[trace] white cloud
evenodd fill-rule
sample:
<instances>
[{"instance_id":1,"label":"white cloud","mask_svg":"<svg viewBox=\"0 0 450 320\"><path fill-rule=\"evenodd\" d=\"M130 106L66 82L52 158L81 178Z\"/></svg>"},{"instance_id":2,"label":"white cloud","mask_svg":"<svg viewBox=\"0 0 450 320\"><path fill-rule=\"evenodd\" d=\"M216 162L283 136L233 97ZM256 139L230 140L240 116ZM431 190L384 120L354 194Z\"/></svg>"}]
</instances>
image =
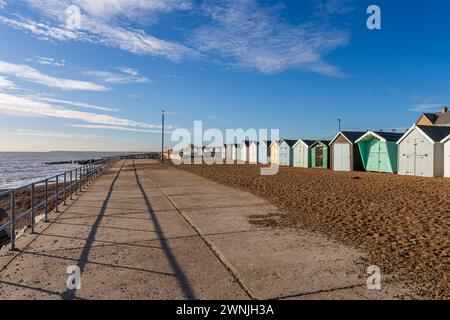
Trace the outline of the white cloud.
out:
<instances>
[{"instance_id":1,"label":"white cloud","mask_svg":"<svg viewBox=\"0 0 450 320\"><path fill-rule=\"evenodd\" d=\"M27 3L34 9L42 14L46 22L38 22L31 19L15 15L13 19L0 15L0 22L15 28L25 30L32 33L40 38L62 41L76 40L85 42L98 43L142 55L160 56L172 60L178 60L186 56L195 56L197 52L185 46L172 41L163 40L151 35L147 34L142 30L130 28L127 23L118 22L124 20L130 22L136 22L136 16L142 16L177 10L184 10L190 8L190 1L178 0L171 1L163 0L102 0L98 1L78 0L28 0ZM73 4L78 5L82 10L81 27L78 31L66 27L66 8ZM119 15L121 19L116 19Z\"/></svg>"},{"instance_id":2,"label":"white cloud","mask_svg":"<svg viewBox=\"0 0 450 320\"><path fill-rule=\"evenodd\" d=\"M57 2L64 3L65 8L66 7L71 4L78 5L85 12L90 15L105 19L109 19L119 15L132 18L141 15L146 12L166 12L176 10L183 10L190 9L192 5L191 1L183 0L94 0L72 0L68 1L61 0L57 0ZM48 0L44 1L40 0L28 0L29 3L42 5L43 1L47 5L55 5L56 0Z\"/></svg>"},{"instance_id":3,"label":"white cloud","mask_svg":"<svg viewBox=\"0 0 450 320\"><path fill-rule=\"evenodd\" d=\"M206 6L206 12L213 24L203 27L196 31L193 42L200 51L207 53L217 53L233 67L245 70L254 70L264 73L274 73L291 68L298 68L332 76L343 76L342 72L336 67L328 65L322 58L324 54L338 47L346 45L349 40L349 35L345 31L338 28L328 31L317 22L308 22L298 25L291 25L281 17L281 6L262 6L253 0L243 1L224 1Z\"/></svg>"},{"instance_id":4,"label":"white cloud","mask_svg":"<svg viewBox=\"0 0 450 320\"><path fill-rule=\"evenodd\" d=\"M430 112L435 113L433 112L438 112L440 109L444 104L432 103L425 103L421 104L418 104L413 106L412 108L408 109L409 111L425 113L423 112Z\"/></svg>"},{"instance_id":5,"label":"white cloud","mask_svg":"<svg viewBox=\"0 0 450 320\"><path fill-rule=\"evenodd\" d=\"M116 84L139 83L147 83L151 80L145 77L140 76L138 70L130 68L121 68L117 68L121 73L105 71L88 71L84 72L85 75L92 76L98 78L100 81L108 83Z\"/></svg>"},{"instance_id":6,"label":"white cloud","mask_svg":"<svg viewBox=\"0 0 450 320\"><path fill-rule=\"evenodd\" d=\"M34 137L53 138L70 139L91 140L97 140L104 137L97 135L83 135L68 133L57 132L47 131L40 131L26 130L20 129L10 134L14 135L29 136Z\"/></svg>"},{"instance_id":7,"label":"white cloud","mask_svg":"<svg viewBox=\"0 0 450 320\"><path fill-rule=\"evenodd\" d=\"M117 112L120 110L111 108L103 107L76 101L71 101L56 99L43 97L39 97L36 99L43 101L54 103L67 105L72 106L89 109L104 111L113 112Z\"/></svg>"},{"instance_id":8,"label":"white cloud","mask_svg":"<svg viewBox=\"0 0 450 320\"><path fill-rule=\"evenodd\" d=\"M0 77L0 88L5 88L9 89L11 88L15 88L15 84L9 80L1 76Z\"/></svg>"},{"instance_id":9,"label":"white cloud","mask_svg":"<svg viewBox=\"0 0 450 320\"><path fill-rule=\"evenodd\" d=\"M126 67L118 67L120 68L116 68L121 71L122 71L122 72L132 76L137 76L139 75L139 71L137 69Z\"/></svg>"},{"instance_id":10,"label":"white cloud","mask_svg":"<svg viewBox=\"0 0 450 320\"><path fill-rule=\"evenodd\" d=\"M65 60L60 60L60 61L56 59L48 57L44 57L38 56L36 58L36 62L43 65L48 65L60 67L64 67L65 65Z\"/></svg>"},{"instance_id":11,"label":"white cloud","mask_svg":"<svg viewBox=\"0 0 450 320\"><path fill-rule=\"evenodd\" d=\"M105 87L91 82L89 82L59 78L46 75L35 69L29 66L23 65L14 64L10 63L0 60L0 74L4 74L11 75L18 78L35 83L43 85L48 87L57 88L65 90L74 90L97 91L105 91L109 89Z\"/></svg>"},{"instance_id":12,"label":"white cloud","mask_svg":"<svg viewBox=\"0 0 450 320\"><path fill-rule=\"evenodd\" d=\"M0 93L0 113L23 117L45 117L65 119L76 120L88 123L95 124L117 126L146 129L156 129L160 126L116 117L110 115L93 113L68 109L57 105L45 102L29 97L13 95L4 93Z\"/></svg>"},{"instance_id":13,"label":"white cloud","mask_svg":"<svg viewBox=\"0 0 450 320\"><path fill-rule=\"evenodd\" d=\"M320 15L324 16L338 14L344 15L349 13L353 11L355 9L354 8L351 3L351 0L316 0L317 4L316 7Z\"/></svg>"},{"instance_id":14,"label":"white cloud","mask_svg":"<svg viewBox=\"0 0 450 320\"><path fill-rule=\"evenodd\" d=\"M4 0L0 0L0 9L1 9L6 6L6 1Z\"/></svg>"},{"instance_id":15,"label":"white cloud","mask_svg":"<svg viewBox=\"0 0 450 320\"><path fill-rule=\"evenodd\" d=\"M141 129L125 127L121 126L101 125L80 125L72 124L71 127L83 128L88 129L101 129L119 131L137 132L156 133L161 133L161 129L157 130L147 129ZM167 131L165 132L169 133L171 132Z\"/></svg>"},{"instance_id":16,"label":"white cloud","mask_svg":"<svg viewBox=\"0 0 450 320\"><path fill-rule=\"evenodd\" d=\"M32 33L40 38L45 39L49 39L61 41L74 40L81 38L82 34L79 30L78 32L67 29L64 27L51 26L42 22L38 22L28 19L22 17L18 17L14 19L8 18L9 17L0 16L0 22L16 29L24 30Z\"/></svg>"}]
</instances>

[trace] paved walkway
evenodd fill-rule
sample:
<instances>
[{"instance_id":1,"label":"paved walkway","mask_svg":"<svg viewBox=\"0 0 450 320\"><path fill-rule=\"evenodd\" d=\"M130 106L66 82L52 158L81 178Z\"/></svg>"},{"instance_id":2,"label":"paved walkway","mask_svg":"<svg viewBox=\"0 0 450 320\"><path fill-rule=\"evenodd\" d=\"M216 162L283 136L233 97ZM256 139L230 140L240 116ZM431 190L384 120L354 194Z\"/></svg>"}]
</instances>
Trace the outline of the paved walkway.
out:
<instances>
[{"instance_id":1,"label":"paved walkway","mask_svg":"<svg viewBox=\"0 0 450 320\"><path fill-rule=\"evenodd\" d=\"M319 235L304 231L270 228L250 222L278 213L278 209L256 196L218 184L174 168L162 168L157 162L148 160L127 160L117 164L93 184L77 199L68 205L62 213L52 213L50 223L39 223L37 235L26 234L17 241L18 252L0 251L0 299L170 299L379 299L409 297L408 292L391 283L384 283L382 291L369 291L366 287L365 266L358 263L364 255L354 249L340 245ZM78 265L81 271L81 290L67 290L67 266Z\"/></svg>"}]
</instances>

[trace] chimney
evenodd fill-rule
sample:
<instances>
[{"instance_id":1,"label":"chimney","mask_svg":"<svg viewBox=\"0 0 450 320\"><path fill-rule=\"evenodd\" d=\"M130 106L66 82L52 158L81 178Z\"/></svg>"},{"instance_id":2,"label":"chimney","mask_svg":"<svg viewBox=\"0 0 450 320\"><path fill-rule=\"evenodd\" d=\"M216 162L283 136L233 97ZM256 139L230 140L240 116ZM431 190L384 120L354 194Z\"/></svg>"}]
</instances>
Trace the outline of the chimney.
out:
<instances>
[{"instance_id":1,"label":"chimney","mask_svg":"<svg viewBox=\"0 0 450 320\"><path fill-rule=\"evenodd\" d=\"M441 111L443 114L447 112L448 110L449 109L445 106L443 106L441 110Z\"/></svg>"}]
</instances>

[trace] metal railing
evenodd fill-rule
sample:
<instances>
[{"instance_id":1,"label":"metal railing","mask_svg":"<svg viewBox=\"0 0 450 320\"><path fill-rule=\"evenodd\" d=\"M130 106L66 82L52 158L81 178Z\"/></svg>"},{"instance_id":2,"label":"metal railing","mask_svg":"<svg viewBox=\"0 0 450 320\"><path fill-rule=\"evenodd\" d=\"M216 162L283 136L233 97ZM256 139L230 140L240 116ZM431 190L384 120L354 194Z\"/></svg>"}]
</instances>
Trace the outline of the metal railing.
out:
<instances>
[{"instance_id":1,"label":"metal railing","mask_svg":"<svg viewBox=\"0 0 450 320\"><path fill-rule=\"evenodd\" d=\"M31 233L35 233L36 225L36 216L42 210L44 217L44 221L48 223L48 215L53 209L58 213L60 204L67 205L67 199L73 200L73 196L81 192L103 172L108 169L114 164L122 158L120 157L111 157L92 163L84 165L79 167L21 187L5 191L0 193L0 207L4 207L5 203L9 205L10 219L9 221L0 226L0 232L10 230L10 240L11 250L16 250L16 229L18 222L28 218L31 220L27 226L31 226Z\"/></svg>"}]
</instances>

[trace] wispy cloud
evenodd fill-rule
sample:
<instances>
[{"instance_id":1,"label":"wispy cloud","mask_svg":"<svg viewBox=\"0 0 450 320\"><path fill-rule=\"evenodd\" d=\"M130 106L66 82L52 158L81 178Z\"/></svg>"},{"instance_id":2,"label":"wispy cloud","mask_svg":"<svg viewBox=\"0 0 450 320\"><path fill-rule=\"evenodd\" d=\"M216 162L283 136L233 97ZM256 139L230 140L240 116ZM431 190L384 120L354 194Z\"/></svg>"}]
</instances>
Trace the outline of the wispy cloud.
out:
<instances>
[{"instance_id":1,"label":"wispy cloud","mask_svg":"<svg viewBox=\"0 0 450 320\"><path fill-rule=\"evenodd\" d=\"M221 56L223 61L232 61L227 63L236 68L246 70L254 70L264 73L274 73L291 68L298 68L332 76L345 76L337 67L330 65L323 60L323 55L336 48L346 45L349 41L349 33L336 27L332 31L326 30L319 22L310 21L297 25L292 25L282 18L280 5L272 6L262 6L254 0L245 0L243 1L226 1L214 2L205 6L205 12L211 20L211 25L202 27L195 32L193 43L200 51L208 53L215 53Z\"/></svg>"},{"instance_id":2,"label":"wispy cloud","mask_svg":"<svg viewBox=\"0 0 450 320\"><path fill-rule=\"evenodd\" d=\"M351 12L355 9L353 5L351 0L315 0L317 3L316 8L318 12L319 15L324 16L334 15L338 14L343 15L347 14Z\"/></svg>"},{"instance_id":3,"label":"wispy cloud","mask_svg":"<svg viewBox=\"0 0 450 320\"><path fill-rule=\"evenodd\" d=\"M64 67L66 62L65 60L58 60L54 58L38 56L36 56L36 62L42 65L49 65L59 67ZM31 61L32 61L32 59L28 59Z\"/></svg>"},{"instance_id":4,"label":"wispy cloud","mask_svg":"<svg viewBox=\"0 0 450 320\"><path fill-rule=\"evenodd\" d=\"M82 125L72 124L69 126L74 127L88 129L99 129L110 130L119 131L138 132L153 133L157 133L161 134L161 129L157 130L147 129L141 129L125 127L120 126L102 125ZM170 130L165 132L170 133Z\"/></svg>"},{"instance_id":5,"label":"wispy cloud","mask_svg":"<svg viewBox=\"0 0 450 320\"><path fill-rule=\"evenodd\" d=\"M409 111L418 112L438 112L440 109L444 104L432 103L422 103L424 104L419 104L415 105L409 109L408 109Z\"/></svg>"},{"instance_id":6,"label":"wispy cloud","mask_svg":"<svg viewBox=\"0 0 450 320\"><path fill-rule=\"evenodd\" d=\"M103 136L95 135L83 135L68 133L59 132L45 131L40 131L26 130L20 129L10 134L13 135L17 135L34 137L53 138L69 139L92 140L97 140L103 138Z\"/></svg>"},{"instance_id":7,"label":"wispy cloud","mask_svg":"<svg viewBox=\"0 0 450 320\"><path fill-rule=\"evenodd\" d=\"M5 61L0 60L0 74L4 74L16 77L17 78L31 82L49 87L56 88L64 90L73 90L96 91L105 91L109 89L107 87L90 82L66 79L62 78L53 77L45 74L29 66L9 63Z\"/></svg>"},{"instance_id":8,"label":"wispy cloud","mask_svg":"<svg viewBox=\"0 0 450 320\"><path fill-rule=\"evenodd\" d=\"M15 88L15 84L9 80L1 76L0 77L0 88L5 88L9 89L11 88Z\"/></svg>"},{"instance_id":9,"label":"wispy cloud","mask_svg":"<svg viewBox=\"0 0 450 320\"><path fill-rule=\"evenodd\" d=\"M129 27L129 22L135 22L137 17L154 16L161 13L176 10L185 10L191 7L190 1L178 0L133 0L129 1L117 0L102 0L98 1L76 0L27 0L28 5L44 17L43 21L36 21L30 18L17 15L13 18L5 16L0 16L0 23L6 24L14 28L26 30L40 38L61 41L75 40L85 42L98 43L142 55L160 56L172 60L178 60L184 57L192 57L198 55L194 50L184 45L168 40L164 40L148 34L145 31ZM73 4L78 5L82 12L81 29L73 30L66 27L66 8ZM124 24L119 22L125 20Z\"/></svg>"},{"instance_id":10,"label":"wispy cloud","mask_svg":"<svg viewBox=\"0 0 450 320\"><path fill-rule=\"evenodd\" d=\"M92 76L103 82L107 83L116 84L139 83L146 83L150 82L150 79L139 75L139 71L135 69L122 67L117 69L121 72L99 71L88 71L84 72L85 75Z\"/></svg>"},{"instance_id":11,"label":"wispy cloud","mask_svg":"<svg viewBox=\"0 0 450 320\"><path fill-rule=\"evenodd\" d=\"M104 114L100 114L75 110L68 109L61 106L28 97L15 95L4 93L0 93L0 113L23 117L46 117L81 121L86 123L104 125L128 127L142 129L154 129L159 128L159 126L137 121L126 119Z\"/></svg>"},{"instance_id":12,"label":"wispy cloud","mask_svg":"<svg viewBox=\"0 0 450 320\"><path fill-rule=\"evenodd\" d=\"M54 103L67 105L77 107L89 109L104 111L112 112L116 112L120 111L118 109L103 107L86 103L82 102L74 101L63 100L51 98L42 97L38 97L37 99L43 101Z\"/></svg>"}]
</instances>

